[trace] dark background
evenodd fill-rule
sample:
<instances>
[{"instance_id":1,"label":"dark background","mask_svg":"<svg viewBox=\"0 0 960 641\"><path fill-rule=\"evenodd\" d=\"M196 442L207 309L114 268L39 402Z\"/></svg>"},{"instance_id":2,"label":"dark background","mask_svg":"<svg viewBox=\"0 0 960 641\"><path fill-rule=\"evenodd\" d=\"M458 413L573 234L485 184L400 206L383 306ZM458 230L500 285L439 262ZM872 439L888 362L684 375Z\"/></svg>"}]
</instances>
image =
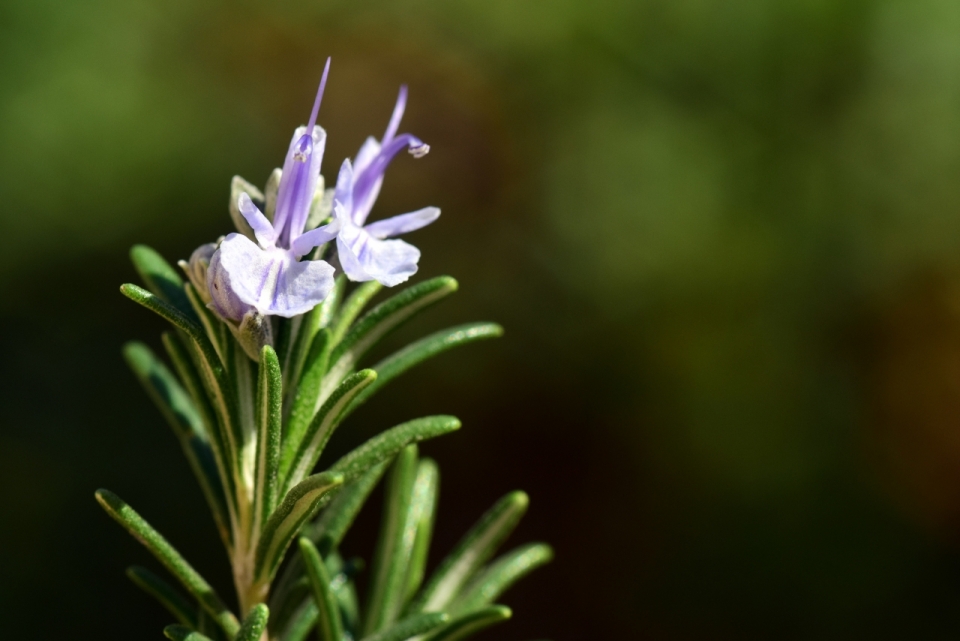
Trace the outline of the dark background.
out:
<instances>
[{"instance_id":1,"label":"dark background","mask_svg":"<svg viewBox=\"0 0 960 641\"><path fill-rule=\"evenodd\" d=\"M305 121L325 57L334 61L320 120L330 134L323 171L329 178L367 135L382 133L401 82L411 86L405 127L433 146L425 160L400 158L391 169L374 218L435 204L445 212L438 223L408 238L424 251L419 278L448 273L460 279L461 293L404 329L384 348L459 321L496 320L507 326L505 338L444 356L398 381L344 425L332 447L340 451L397 422L430 413L456 413L465 429L421 448L441 465L442 489L433 563L496 498L517 487L531 493L532 509L511 543L546 539L558 558L503 597L516 616L487 639L954 639L960 630L960 4L950 0L565 0L263 1L164 0L5 0L0 5L0 613L4 639L158 639L169 617L123 578L126 564L156 565L92 500L96 487L110 487L148 517L224 593L230 592L226 560L177 444L120 359L120 345L136 337L157 345L162 323L120 296L117 286L136 277L126 258L129 245L145 241L173 260L228 231L227 198L234 173L261 184L282 158L293 128ZM368 556L378 516L373 508L359 522L348 551Z\"/></svg>"}]
</instances>

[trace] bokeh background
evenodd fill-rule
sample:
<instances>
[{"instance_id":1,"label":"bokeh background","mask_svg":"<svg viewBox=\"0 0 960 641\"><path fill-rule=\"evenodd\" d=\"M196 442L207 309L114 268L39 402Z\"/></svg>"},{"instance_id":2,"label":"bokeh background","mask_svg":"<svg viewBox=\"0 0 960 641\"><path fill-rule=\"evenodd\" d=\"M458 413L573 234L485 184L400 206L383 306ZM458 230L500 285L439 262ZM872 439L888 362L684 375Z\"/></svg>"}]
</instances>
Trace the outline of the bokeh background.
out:
<instances>
[{"instance_id":1,"label":"bokeh background","mask_svg":"<svg viewBox=\"0 0 960 641\"><path fill-rule=\"evenodd\" d=\"M282 158L291 130L306 119L324 58L334 58L321 120L329 133L325 174L385 126L399 85L409 82L411 98L404 127L432 144L428 158L394 162L377 209L384 216L436 204L445 212L438 223L410 238L423 249L422 276L450 273L461 281L461 293L399 333L390 344L464 320L498 320L508 328L505 338L441 357L396 383L344 425L333 447L344 449L388 425L419 415L446 412L462 417L464 430L422 447L441 464L442 490L434 563L486 507L509 489L529 490L532 510L511 541L549 540L558 558L503 597L516 618L484 639L956 639L960 622L960 4L952 0L353 0L3 0L0 9L0 613L6 639L158 639L167 616L122 576L126 564L154 562L94 504L93 489L107 486L134 504L227 594L230 581L212 524L172 436L122 363L119 347L134 337L156 343L162 323L120 296L116 286L136 278L126 256L133 242L147 242L174 260L230 229L226 201L234 173L261 184ZM368 556L378 516L373 507L356 527L352 552Z\"/></svg>"}]
</instances>

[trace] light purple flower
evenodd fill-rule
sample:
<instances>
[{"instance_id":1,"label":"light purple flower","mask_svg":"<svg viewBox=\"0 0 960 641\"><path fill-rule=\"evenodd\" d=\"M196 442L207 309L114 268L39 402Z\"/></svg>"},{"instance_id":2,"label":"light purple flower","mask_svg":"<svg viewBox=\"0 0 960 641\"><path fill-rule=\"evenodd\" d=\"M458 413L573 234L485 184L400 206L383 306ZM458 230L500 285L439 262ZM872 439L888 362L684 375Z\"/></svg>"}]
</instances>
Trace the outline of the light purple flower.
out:
<instances>
[{"instance_id":1,"label":"light purple flower","mask_svg":"<svg viewBox=\"0 0 960 641\"><path fill-rule=\"evenodd\" d=\"M387 286L394 286L405 281L416 272L420 254L417 248L403 241L386 239L421 228L435 221L440 216L440 210L433 206L366 225L366 220L378 196L387 167L397 153L406 148L417 159L429 152L429 146L411 134L396 135L406 104L407 90L405 86L400 91L397 102L385 134L380 142L371 137L366 140L354 161L345 160L339 173L334 196L334 224L340 225L337 240L338 254L342 268L352 281L376 280Z\"/></svg>"},{"instance_id":2,"label":"light purple flower","mask_svg":"<svg viewBox=\"0 0 960 641\"><path fill-rule=\"evenodd\" d=\"M298 128L294 133L284 164L278 190L275 214L272 222L261 212L246 193L241 194L237 204L242 215L254 232L256 243L242 234L234 233L227 236L212 259L207 274L215 309L222 317L237 321L251 308L263 316L274 315L292 317L307 312L324 299L333 287L333 267L321 260L299 260L316 247L333 239L339 225L335 223L303 233L320 176L320 169L327 133L315 124L330 65L328 58L307 127Z\"/></svg>"}]
</instances>

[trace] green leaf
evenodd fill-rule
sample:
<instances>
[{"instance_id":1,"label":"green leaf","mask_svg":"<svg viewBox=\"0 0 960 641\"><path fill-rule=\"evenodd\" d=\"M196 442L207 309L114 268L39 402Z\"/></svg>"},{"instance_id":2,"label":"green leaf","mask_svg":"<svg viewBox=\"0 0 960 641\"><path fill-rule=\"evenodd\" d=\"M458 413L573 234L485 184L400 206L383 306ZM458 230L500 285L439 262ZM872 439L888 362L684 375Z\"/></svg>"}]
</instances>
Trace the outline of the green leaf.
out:
<instances>
[{"instance_id":1,"label":"green leaf","mask_svg":"<svg viewBox=\"0 0 960 641\"><path fill-rule=\"evenodd\" d=\"M256 549L255 566L255 575L257 582L264 583L272 579L286 549L305 521L316 513L325 494L344 482L344 475L335 471L330 471L311 476L290 490L264 526Z\"/></svg>"},{"instance_id":2,"label":"green leaf","mask_svg":"<svg viewBox=\"0 0 960 641\"><path fill-rule=\"evenodd\" d=\"M178 328L182 330L199 343L206 343L206 347L212 348L200 324L193 318L189 316L183 311L139 286L131 284L125 284L120 287L121 293L139 304L154 312Z\"/></svg>"},{"instance_id":3,"label":"green leaf","mask_svg":"<svg viewBox=\"0 0 960 641\"><path fill-rule=\"evenodd\" d=\"M211 309L209 309L191 284L187 283L184 287L185 294L197 318L205 331L206 335L221 361L227 363L227 349L232 336L227 325L218 318Z\"/></svg>"},{"instance_id":4,"label":"green leaf","mask_svg":"<svg viewBox=\"0 0 960 641\"><path fill-rule=\"evenodd\" d=\"M412 520L411 527L415 528L415 537L405 584L405 599L411 598L419 588L423 580L432 536L438 493L439 471L435 462L430 459L422 459L419 465L413 490L410 514Z\"/></svg>"},{"instance_id":5,"label":"green leaf","mask_svg":"<svg viewBox=\"0 0 960 641\"><path fill-rule=\"evenodd\" d=\"M376 281L368 281L358 286L346 300L334 320L331 328L334 344L338 343L343 337L355 319L370 300L382 289L382 285Z\"/></svg>"},{"instance_id":6,"label":"green leaf","mask_svg":"<svg viewBox=\"0 0 960 641\"><path fill-rule=\"evenodd\" d=\"M255 527L259 530L264 524L276 505L278 490L278 473L281 441L282 419L282 403L283 395L281 370L278 358L272 347L268 345L263 347L261 354L257 387L256 420L258 439L254 481L254 509Z\"/></svg>"},{"instance_id":7,"label":"green leaf","mask_svg":"<svg viewBox=\"0 0 960 641\"><path fill-rule=\"evenodd\" d=\"M140 566L132 566L127 569L126 574L131 581L145 592L152 596L182 624L195 629L198 624L198 620L196 608L174 588L165 581L152 572Z\"/></svg>"},{"instance_id":8,"label":"green leaf","mask_svg":"<svg viewBox=\"0 0 960 641\"><path fill-rule=\"evenodd\" d=\"M332 344L331 332L324 328L319 330L314 338L304 366L304 373L296 389L296 393L287 427L284 436L289 448L295 452L295 447L289 444L302 442L303 435L313 418L318 408L317 400L326 369Z\"/></svg>"},{"instance_id":9,"label":"green leaf","mask_svg":"<svg viewBox=\"0 0 960 641\"><path fill-rule=\"evenodd\" d=\"M311 422L298 444L292 436L288 438L280 465L280 473L285 488L300 481L314 468L326 444L339 424L345 409L362 390L376 380L377 375L375 371L366 369L349 376L324 403Z\"/></svg>"},{"instance_id":10,"label":"green leaf","mask_svg":"<svg viewBox=\"0 0 960 641\"><path fill-rule=\"evenodd\" d=\"M553 559L552 548L544 544L535 543L523 546L504 555L493 563L466 587L453 603L451 609L453 613L469 612L492 602L518 580L530 572Z\"/></svg>"},{"instance_id":11,"label":"green leaf","mask_svg":"<svg viewBox=\"0 0 960 641\"><path fill-rule=\"evenodd\" d=\"M348 415L385 385L398 376L424 361L455 347L486 339L502 336L504 330L499 324L483 322L466 324L437 332L405 347L370 367L378 373L377 381L362 392L348 410Z\"/></svg>"},{"instance_id":12,"label":"green leaf","mask_svg":"<svg viewBox=\"0 0 960 641\"><path fill-rule=\"evenodd\" d=\"M345 482L352 481L375 465L391 458L407 445L449 433L460 428L461 424L457 418L451 416L439 415L415 419L390 429L369 440L340 459L330 468L330 472L342 474Z\"/></svg>"},{"instance_id":13,"label":"green leaf","mask_svg":"<svg viewBox=\"0 0 960 641\"><path fill-rule=\"evenodd\" d=\"M241 485L240 473L241 465L240 458L243 439L237 417L237 408L231 385L220 358L202 328L187 318L180 312L154 295L134 285L127 284L120 287L122 293L145 307L157 313L185 332L192 340L194 362L201 373L204 386L216 413L219 430L219 439L211 438L211 442L220 445L214 452L217 457L218 467L225 482L230 510L236 511L233 488Z\"/></svg>"},{"instance_id":14,"label":"green leaf","mask_svg":"<svg viewBox=\"0 0 960 641\"><path fill-rule=\"evenodd\" d=\"M212 438L210 434L216 434L215 413L205 392L202 379L194 364L189 351L183 344L179 336L171 331L161 333L161 340L178 376L180 381L192 400L194 409L203 425L204 438Z\"/></svg>"},{"instance_id":15,"label":"green leaf","mask_svg":"<svg viewBox=\"0 0 960 641\"><path fill-rule=\"evenodd\" d=\"M153 293L179 310L188 317L192 317L194 313L184 291L184 281L174 267L169 264L159 253L146 245L138 244L131 247L130 256L135 268L146 286Z\"/></svg>"},{"instance_id":16,"label":"green leaf","mask_svg":"<svg viewBox=\"0 0 960 641\"><path fill-rule=\"evenodd\" d=\"M151 526L137 513L117 496L111 492L101 489L95 493L96 498L106 512L140 542L180 581L183 586L216 621L231 639L239 628L239 623L213 589L175 549Z\"/></svg>"},{"instance_id":17,"label":"green leaf","mask_svg":"<svg viewBox=\"0 0 960 641\"><path fill-rule=\"evenodd\" d=\"M345 486L340 490L315 522L305 528L305 534L315 542L321 555L325 557L338 547L346 533L354 521L365 502L387 468L387 462L385 461L373 466L358 478Z\"/></svg>"},{"instance_id":18,"label":"green leaf","mask_svg":"<svg viewBox=\"0 0 960 641\"><path fill-rule=\"evenodd\" d=\"M409 445L401 451L394 462L387 483L381 527L373 562L364 623L362 634L366 636L384 629L395 621L404 604L407 570L416 535L416 520L411 524L411 503L414 483L416 479L418 458L416 445Z\"/></svg>"},{"instance_id":19,"label":"green leaf","mask_svg":"<svg viewBox=\"0 0 960 641\"><path fill-rule=\"evenodd\" d=\"M352 524L364 503L388 466L386 461L376 465L357 479L331 492L332 499L316 521L303 527L303 534L316 543L320 555L329 562L348 529ZM285 619L286 609L290 603L295 601L304 570L300 556L295 556L286 566L279 580L274 583L271 596L271 606L277 614Z\"/></svg>"},{"instance_id":20,"label":"green leaf","mask_svg":"<svg viewBox=\"0 0 960 641\"><path fill-rule=\"evenodd\" d=\"M486 628L510 619L513 612L506 606L496 605L456 617L440 630L426 637L425 641L460 641Z\"/></svg>"},{"instance_id":21,"label":"green leaf","mask_svg":"<svg viewBox=\"0 0 960 641\"><path fill-rule=\"evenodd\" d=\"M183 625L169 625L164 628L164 635L171 641L213 641L208 637Z\"/></svg>"},{"instance_id":22,"label":"green leaf","mask_svg":"<svg viewBox=\"0 0 960 641\"><path fill-rule=\"evenodd\" d=\"M355 323L333 350L330 359L330 365L320 392L319 402L326 398L343 378L351 371L362 356L380 339L416 313L456 291L458 285L456 279L445 276L432 279L410 287L375 307Z\"/></svg>"},{"instance_id":23,"label":"green leaf","mask_svg":"<svg viewBox=\"0 0 960 641\"><path fill-rule=\"evenodd\" d=\"M310 598L297 612L286 627L280 637L284 641L303 641L308 637L311 630L313 630L318 614L318 610L314 600Z\"/></svg>"},{"instance_id":24,"label":"green leaf","mask_svg":"<svg viewBox=\"0 0 960 641\"><path fill-rule=\"evenodd\" d=\"M473 575L480 566L487 561L515 527L527 509L529 502L528 496L523 492L518 491L509 494L504 497L481 517L480 521L468 532L451 553L440 565L422 591L410 606L409 612L432 611L441 611L446 609L461 588Z\"/></svg>"},{"instance_id":25,"label":"green leaf","mask_svg":"<svg viewBox=\"0 0 960 641\"><path fill-rule=\"evenodd\" d=\"M260 641L269 619L269 608L261 602L253 606L241 626L233 641Z\"/></svg>"},{"instance_id":26,"label":"green leaf","mask_svg":"<svg viewBox=\"0 0 960 641\"><path fill-rule=\"evenodd\" d=\"M291 321L299 320L298 326L291 328L296 330L293 334L287 354L283 362L283 378L293 386L299 381L311 349L314 338L321 327L326 311L325 302L318 305L304 315L291 319Z\"/></svg>"},{"instance_id":27,"label":"green leaf","mask_svg":"<svg viewBox=\"0 0 960 641\"><path fill-rule=\"evenodd\" d=\"M445 613L426 613L408 617L383 631L364 638L360 641L404 641L411 638L431 631L449 621L449 616Z\"/></svg>"},{"instance_id":28,"label":"green leaf","mask_svg":"<svg viewBox=\"0 0 960 641\"><path fill-rule=\"evenodd\" d=\"M199 414L193 404L192 400L173 375L145 344L138 342L130 342L123 347L123 354L129 366L180 439L188 438L191 432L205 439L205 430Z\"/></svg>"},{"instance_id":29,"label":"green leaf","mask_svg":"<svg viewBox=\"0 0 960 641\"><path fill-rule=\"evenodd\" d=\"M331 325L335 316L340 308L340 303L342 302L348 281L344 274L340 274L335 280L334 287L324 300L319 306L321 308L320 323L320 328L329 328Z\"/></svg>"},{"instance_id":30,"label":"green leaf","mask_svg":"<svg viewBox=\"0 0 960 641\"><path fill-rule=\"evenodd\" d=\"M343 625L341 619L337 600L331 588L330 581L326 568L317 550L309 539L301 537L299 541L301 556L306 567L318 614L316 623L320 641L342 641L343 635Z\"/></svg>"}]
</instances>

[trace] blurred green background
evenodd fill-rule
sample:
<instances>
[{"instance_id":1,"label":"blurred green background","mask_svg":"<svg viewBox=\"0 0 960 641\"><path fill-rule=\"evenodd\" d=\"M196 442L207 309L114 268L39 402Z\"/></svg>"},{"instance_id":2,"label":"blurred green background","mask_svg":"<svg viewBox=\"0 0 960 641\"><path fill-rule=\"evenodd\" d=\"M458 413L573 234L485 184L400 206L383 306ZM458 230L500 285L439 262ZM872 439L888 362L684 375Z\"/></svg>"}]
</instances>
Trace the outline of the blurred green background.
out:
<instances>
[{"instance_id":1,"label":"blurred green background","mask_svg":"<svg viewBox=\"0 0 960 641\"><path fill-rule=\"evenodd\" d=\"M174 439L122 363L119 347L135 337L157 344L162 323L117 294L117 286L136 277L126 258L130 244L145 241L173 260L229 230L227 198L234 173L261 184L282 158L292 129L306 119L324 58L334 56L321 121L329 133L325 175L386 124L399 84L409 82L411 98L404 127L433 146L423 161L400 158L391 169L375 217L437 204L441 221L409 238L424 251L420 275L452 274L462 282L460 294L401 332L392 344L459 321L498 320L508 328L505 338L440 358L387 389L343 427L333 447L343 449L401 420L428 413L457 413L466 428L422 448L441 463L442 489L434 563L489 504L512 488L529 490L532 510L512 541L549 540L558 558L505 596L516 618L485 639L801 639L956 638L960 625L960 7L954 0L430 0L390 1L4 0L0 8L0 606L5 639L158 639L168 617L123 578L124 566L153 561L97 508L91 492L105 485L131 502L227 593L227 561ZM361 517L351 551L368 556L378 515L374 507Z\"/></svg>"}]
</instances>

